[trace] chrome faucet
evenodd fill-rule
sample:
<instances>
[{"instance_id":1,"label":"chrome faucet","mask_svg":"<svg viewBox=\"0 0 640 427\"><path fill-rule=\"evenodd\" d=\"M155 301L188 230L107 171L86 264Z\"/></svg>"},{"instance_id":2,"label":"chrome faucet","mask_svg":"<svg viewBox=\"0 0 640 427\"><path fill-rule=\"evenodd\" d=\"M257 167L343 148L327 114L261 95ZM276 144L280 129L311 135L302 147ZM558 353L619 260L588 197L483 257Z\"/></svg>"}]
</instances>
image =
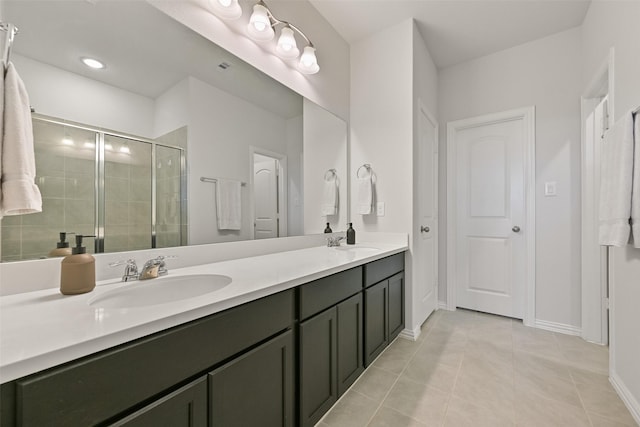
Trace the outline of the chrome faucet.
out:
<instances>
[{"instance_id":1,"label":"chrome faucet","mask_svg":"<svg viewBox=\"0 0 640 427\"><path fill-rule=\"evenodd\" d=\"M139 280L144 280L156 278L160 276L168 275L168 270L167 270L164 256L158 256L158 257L148 260L144 265L138 277Z\"/></svg>"},{"instance_id":2,"label":"chrome faucet","mask_svg":"<svg viewBox=\"0 0 640 427\"><path fill-rule=\"evenodd\" d=\"M108 264L112 267L118 266L126 264L122 279L123 282L126 282L134 280L138 280L139 276L138 272L138 268L135 259L129 259L125 261L120 261Z\"/></svg>"},{"instance_id":3,"label":"chrome faucet","mask_svg":"<svg viewBox=\"0 0 640 427\"><path fill-rule=\"evenodd\" d=\"M335 237L327 237L327 247L336 247L340 246L340 241L346 238L343 236L337 236Z\"/></svg>"}]
</instances>

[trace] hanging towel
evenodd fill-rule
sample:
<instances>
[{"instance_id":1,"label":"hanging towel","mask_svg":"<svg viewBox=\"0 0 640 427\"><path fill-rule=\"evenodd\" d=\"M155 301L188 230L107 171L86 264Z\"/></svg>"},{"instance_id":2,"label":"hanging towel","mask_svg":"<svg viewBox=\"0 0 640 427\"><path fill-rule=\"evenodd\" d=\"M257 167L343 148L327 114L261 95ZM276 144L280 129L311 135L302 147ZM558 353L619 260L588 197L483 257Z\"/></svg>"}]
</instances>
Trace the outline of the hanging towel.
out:
<instances>
[{"instance_id":1,"label":"hanging towel","mask_svg":"<svg viewBox=\"0 0 640 427\"><path fill-rule=\"evenodd\" d=\"M633 169L633 115L630 110L608 130L605 134L601 152L601 180L599 218L599 245L623 247L628 244L630 233L631 201Z\"/></svg>"},{"instance_id":2,"label":"hanging towel","mask_svg":"<svg viewBox=\"0 0 640 427\"><path fill-rule=\"evenodd\" d=\"M634 161L633 172L632 195L632 205L631 209L632 227L632 232L635 248L640 248L640 113L634 113Z\"/></svg>"},{"instance_id":3,"label":"hanging towel","mask_svg":"<svg viewBox=\"0 0 640 427\"><path fill-rule=\"evenodd\" d=\"M35 183L35 163L30 103L24 84L18 75L13 64L9 62L4 81L4 116L2 132L3 136L1 147L2 155L0 212L4 215L17 215L40 212L42 211L42 200L40 192Z\"/></svg>"},{"instance_id":4,"label":"hanging towel","mask_svg":"<svg viewBox=\"0 0 640 427\"><path fill-rule=\"evenodd\" d=\"M219 230L241 230L241 182L235 180L217 179L216 203L217 225Z\"/></svg>"},{"instance_id":5,"label":"hanging towel","mask_svg":"<svg viewBox=\"0 0 640 427\"><path fill-rule=\"evenodd\" d=\"M368 170L364 172L363 177L358 177L358 191L357 208L358 214L367 215L372 212L373 196L373 188L372 177L371 172Z\"/></svg>"},{"instance_id":6,"label":"hanging towel","mask_svg":"<svg viewBox=\"0 0 640 427\"><path fill-rule=\"evenodd\" d=\"M328 180L324 179L324 186L323 197L321 207L321 216L326 216L335 215L337 212L337 202L338 188L337 181L334 176Z\"/></svg>"}]
</instances>

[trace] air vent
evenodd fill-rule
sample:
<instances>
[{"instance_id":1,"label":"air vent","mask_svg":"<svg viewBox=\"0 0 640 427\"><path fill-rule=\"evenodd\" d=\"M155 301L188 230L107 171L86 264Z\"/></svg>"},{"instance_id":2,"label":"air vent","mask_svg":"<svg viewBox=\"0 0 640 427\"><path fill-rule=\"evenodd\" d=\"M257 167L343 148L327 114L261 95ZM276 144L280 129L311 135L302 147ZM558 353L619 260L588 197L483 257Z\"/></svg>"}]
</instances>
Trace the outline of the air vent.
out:
<instances>
[{"instance_id":1,"label":"air vent","mask_svg":"<svg viewBox=\"0 0 640 427\"><path fill-rule=\"evenodd\" d=\"M226 62L223 62L218 65L218 67L222 70L226 70L231 67L231 64L230 64Z\"/></svg>"}]
</instances>

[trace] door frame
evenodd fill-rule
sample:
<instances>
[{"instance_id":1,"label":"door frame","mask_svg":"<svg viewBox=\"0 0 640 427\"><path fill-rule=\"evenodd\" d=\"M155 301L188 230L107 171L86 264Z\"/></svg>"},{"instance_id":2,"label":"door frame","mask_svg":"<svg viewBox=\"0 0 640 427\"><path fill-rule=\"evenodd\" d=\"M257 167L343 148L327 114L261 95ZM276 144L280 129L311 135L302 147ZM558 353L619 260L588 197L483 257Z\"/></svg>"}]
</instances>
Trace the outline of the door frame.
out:
<instances>
[{"instance_id":1,"label":"door frame","mask_svg":"<svg viewBox=\"0 0 640 427\"><path fill-rule=\"evenodd\" d=\"M535 189L535 106L521 108L454 121L447 123L447 288L447 309L453 311L457 308L456 287L457 282L456 243L456 215L457 208L456 193L457 169L455 140L459 131L480 126L516 120L522 120L525 132L524 150L525 218L527 228L525 249L526 255L525 307L523 322L526 326L534 326L535 322Z\"/></svg>"},{"instance_id":2,"label":"door frame","mask_svg":"<svg viewBox=\"0 0 640 427\"><path fill-rule=\"evenodd\" d=\"M283 237L288 236L287 221L288 191L287 159L286 155L255 146L249 146L249 161L250 165L249 170L249 190L250 194L249 201L251 224L250 239L255 239L255 218L254 187L254 155L257 154L277 159L279 163L278 174L278 237Z\"/></svg>"}]
</instances>

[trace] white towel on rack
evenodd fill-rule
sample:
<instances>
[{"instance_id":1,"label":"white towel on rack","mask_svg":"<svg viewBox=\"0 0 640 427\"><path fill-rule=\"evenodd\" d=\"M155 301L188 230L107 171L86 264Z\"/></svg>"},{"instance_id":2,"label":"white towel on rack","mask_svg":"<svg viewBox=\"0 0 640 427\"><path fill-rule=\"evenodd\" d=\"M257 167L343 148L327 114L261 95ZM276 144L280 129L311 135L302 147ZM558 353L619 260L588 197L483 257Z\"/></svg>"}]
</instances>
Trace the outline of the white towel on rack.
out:
<instances>
[{"instance_id":1,"label":"white towel on rack","mask_svg":"<svg viewBox=\"0 0 640 427\"><path fill-rule=\"evenodd\" d=\"M631 204L633 169L633 115L630 110L608 130L605 134L601 152L601 180L599 218L599 245L623 247L628 243L630 235L629 219L631 215Z\"/></svg>"},{"instance_id":2,"label":"white towel on rack","mask_svg":"<svg viewBox=\"0 0 640 427\"><path fill-rule=\"evenodd\" d=\"M372 175L370 170L366 169L363 176L358 178L358 191L357 208L358 214L366 215L371 214L372 210L373 198L373 188Z\"/></svg>"},{"instance_id":3,"label":"white towel on rack","mask_svg":"<svg viewBox=\"0 0 640 427\"><path fill-rule=\"evenodd\" d=\"M634 161L633 172L631 216L632 226L632 232L635 248L640 248L640 112L636 112L634 115Z\"/></svg>"},{"instance_id":4,"label":"white towel on rack","mask_svg":"<svg viewBox=\"0 0 640 427\"><path fill-rule=\"evenodd\" d=\"M321 216L328 216L337 214L338 187L336 178L333 176L328 180L324 179L323 197L321 207Z\"/></svg>"},{"instance_id":5,"label":"white towel on rack","mask_svg":"<svg viewBox=\"0 0 640 427\"><path fill-rule=\"evenodd\" d=\"M4 97L2 137L1 148L1 168L0 215L17 215L40 212L42 211L42 199L39 189L35 184L35 177L36 173L32 124L29 98L24 84L18 75L13 64L9 62L4 79Z\"/></svg>"},{"instance_id":6,"label":"white towel on rack","mask_svg":"<svg viewBox=\"0 0 640 427\"><path fill-rule=\"evenodd\" d=\"M216 201L217 224L219 230L241 230L241 181L221 179L217 178Z\"/></svg>"}]
</instances>

